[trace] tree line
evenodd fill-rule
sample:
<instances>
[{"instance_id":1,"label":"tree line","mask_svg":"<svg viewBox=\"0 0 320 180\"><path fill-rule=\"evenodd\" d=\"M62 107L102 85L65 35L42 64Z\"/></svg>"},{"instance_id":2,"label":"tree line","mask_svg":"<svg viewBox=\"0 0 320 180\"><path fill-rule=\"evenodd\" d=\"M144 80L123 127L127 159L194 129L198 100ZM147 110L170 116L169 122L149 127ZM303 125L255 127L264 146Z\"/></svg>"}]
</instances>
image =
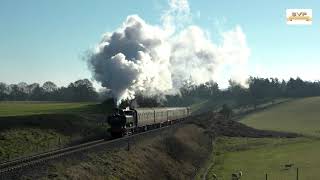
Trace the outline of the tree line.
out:
<instances>
[{"instance_id":1,"label":"tree line","mask_svg":"<svg viewBox=\"0 0 320 180\"><path fill-rule=\"evenodd\" d=\"M66 87L59 87L54 83L50 81L45 82L42 86L37 83L28 84L23 82L16 84L11 84L9 85L0 81L0 101L70 101L74 102L85 101L96 101L98 98L98 94L92 84L88 79L81 79L71 83Z\"/></svg>"},{"instance_id":2,"label":"tree line","mask_svg":"<svg viewBox=\"0 0 320 180\"><path fill-rule=\"evenodd\" d=\"M191 82L186 82L180 90L180 94L172 96L167 96L167 105L191 105L199 100L210 100L218 102L230 102L234 106L256 105L267 101L272 101L278 98L292 98L303 97L320 96L320 82L318 81L310 82L312 81L305 81L298 77L296 78L291 78L287 81L274 78L267 78L251 77L247 80L247 84L245 86L231 80L229 82L229 87L225 89L220 89L217 83L213 82L213 81L198 85L195 85Z\"/></svg>"},{"instance_id":3,"label":"tree line","mask_svg":"<svg viewBox=\"0 0 320 180\"><path fill-rule=\"evenodd\" d=\"M187 106L200 101L198 100L209 100L217 102L232 102L234 106L256 105L266 101L271 101L277 98L280 98L320 96L320 81L305 81L300 78L291 78L287 81L274 78L269 78L249 77L246 87L232 80L229 81L229 87L225 89L221 89L216 82L210 81L196 86L192 81L186 81L180 89L180 93L175 95L165 95L154 97L146 97L138 93L134 102L141 107L170 106ZM93 86L92 82L87 79L81 79L71 83L66 87L59 87L51 81L44 82L42 86L37 83L28 84L24 82L9 85L0 82L0 101L73 101L77 102L82 101L94 101L103 100L111 96L109 91L97 92ZM124 101L124 106L133 102Z\"/></svg>"}]
</instances>

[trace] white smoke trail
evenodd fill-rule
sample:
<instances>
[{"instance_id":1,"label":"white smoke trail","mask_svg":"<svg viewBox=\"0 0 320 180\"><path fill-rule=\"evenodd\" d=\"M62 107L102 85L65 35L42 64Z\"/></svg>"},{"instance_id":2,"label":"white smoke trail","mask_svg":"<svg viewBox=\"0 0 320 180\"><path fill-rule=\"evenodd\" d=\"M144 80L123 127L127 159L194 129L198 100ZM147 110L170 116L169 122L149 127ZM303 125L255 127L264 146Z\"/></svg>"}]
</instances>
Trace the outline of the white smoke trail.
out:
<instances>
[{"instance_id":1,"label":"white smoke trail","mask_svg":"<svg viewBox=\"0 0 320 180\"><path fill-rule=\"evenodd\" d=\"M119 104L123 99L134 99L136 92L143 92L145 96L160 94L166 94L178 91L184 81L191 78L194 83L198 84L213 80L219 79L221 75L219 69L226 65L233 67L230 76L242 83L246 74L245 67L251 50L247 47L245 36L240 27L238 27L222 34L223 41L221 45L214 44L200 27L193 25L188 25L191 21L190 8L187 0L171 0L169 3L169 10L165 12L162 17L163 25L152 25L148 24L137 15L130 15L119 29L113 32L105 34L96 49L89 58L89 65L96 80L101 83L103 87L109 88Z\"/></svg>"}]
</instances>

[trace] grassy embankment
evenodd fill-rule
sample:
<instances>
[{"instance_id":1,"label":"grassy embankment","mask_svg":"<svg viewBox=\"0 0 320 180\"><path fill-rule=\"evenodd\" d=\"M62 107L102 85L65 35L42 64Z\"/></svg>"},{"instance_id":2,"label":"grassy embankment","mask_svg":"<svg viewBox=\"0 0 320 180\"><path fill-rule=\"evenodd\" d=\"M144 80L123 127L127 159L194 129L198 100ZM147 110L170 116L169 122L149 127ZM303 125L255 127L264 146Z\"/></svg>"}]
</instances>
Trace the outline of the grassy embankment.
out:
<instances>
[{"instance_id":1,"label":"grassy embankment","mask_svg":"<svg viewBox=\"0 0 320 180\"><path fill-rule=\"evenodd\" d=\"M146 179L192 179L200 165L210 153L211 141L207 135L205 129L192 124L188 124L176 129L172 128L150 135L142 136L141 139L132 141L130 151L126 150L126 146L119 148L108 149L80 154L73 157L64 158L54 163L49 164L48 169L44 169L40 172L32 172L23 175L25 179L46 179L50 178L63 179L106 179L110 180L127 179L133 180Z\"/></svg>"},{"instance_id":2,"label":"grassy embankment","mask_svg":"<svg viewBox=\"0 0 320 180\"><path fill-rule=\"evenodd\" d=\"M0 162L14 158L64 146L71 143L79 142L102 135L106 130L107 127L102 124L105 119L106 110L111 109L106 106L93 103L72 103L50 102L0 102Z\"/></svg>"},{"instance_id":3,"label":"grassy embankment","mask_svg":"<svg viewBox=\"0 0 320 180\"><path fill-rule=\"evenodd\" d=\"M320 148L319 132L320 128L320 113L319 109L320 101L320 97L313 97L293 100L246 116L239 122L241 122L255 128L269 130L296 132L306 136L302 138L290 139L275 138L277 139L267 138L258 139L254 138L232 138L222 137L217 140L214 146L215 148L207 175L207 179L212 179L212 174L216 174L221 179L230 179L231 174L240 170L244 173L244 179L263 179L268 172L269 179L293 179L295 176L295 169L297 166L300 170L300 179L320 179L320 175L318 168L320 165L320 158L319 154ZM290 164L293 163L294 167L287 170L284 169L284 164Z\"/></svg>"}]
</instances>

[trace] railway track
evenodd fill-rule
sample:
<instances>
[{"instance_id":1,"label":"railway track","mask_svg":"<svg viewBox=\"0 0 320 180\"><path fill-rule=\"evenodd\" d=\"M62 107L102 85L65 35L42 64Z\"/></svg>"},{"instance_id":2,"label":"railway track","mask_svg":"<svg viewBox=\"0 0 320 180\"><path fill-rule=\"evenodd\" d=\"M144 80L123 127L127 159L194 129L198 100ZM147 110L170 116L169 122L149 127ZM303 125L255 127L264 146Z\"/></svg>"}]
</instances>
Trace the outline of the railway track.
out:
<instances>
[{"instance_id":1,"label":"railway track","mask_svg":"<svg viewBox=\"0 0 320 180\"><path fill-rule=\"evenodd\" d=\"M169 126L165 126L158 128L135 134L116 139L106 141L102 139L82 144L59 149L46 152L38 154L31 156L25 157L2 163L0 163L0 179L7 179L6 177L15 173L16 172L23 170L38 164L44 163L48 161L56 159L72 154L99 147L110 145L110 147L116 146L120 144L123 146L129 144L132 139L137 139L140 137L160 131L166 129L170 127L174 127L187 121L180 122Z\"/></svg>"},{"instance_id":2,"label":"railway track","mask_svg":"<svg viewBox=\"0 0 320 180\"><path fill-rule=\"evenodd\" d=\"M0 164L0 178L2 178L6 176L6 175L30 166L48 161L49 160L55 159L66 155L92 148L103 144L108 142L110 141L106 141L102 140L98 140L78 145L65 148L63 148L42 153L35 155L21 158L10 161L5 162Z\"/></svg>"},{"instance_id":3,"label":"railway track","mask_svg":"<svg viewBox=\"0 0 320 180\"><path fill-rule=\"evenodd\" d=\"M27 163L34 160L38 160L43 158L56 155L65 153L78 149L89 147L103 142L104 140L102 139L100 140L93 141L86 143L77 145L59 149L55 150L53 150L38 154L21 158L10 161L5 162L0 164L0 173L4 172L7 168L11 168L15 166L23 163Z\"/></svg>"}]
</instances>

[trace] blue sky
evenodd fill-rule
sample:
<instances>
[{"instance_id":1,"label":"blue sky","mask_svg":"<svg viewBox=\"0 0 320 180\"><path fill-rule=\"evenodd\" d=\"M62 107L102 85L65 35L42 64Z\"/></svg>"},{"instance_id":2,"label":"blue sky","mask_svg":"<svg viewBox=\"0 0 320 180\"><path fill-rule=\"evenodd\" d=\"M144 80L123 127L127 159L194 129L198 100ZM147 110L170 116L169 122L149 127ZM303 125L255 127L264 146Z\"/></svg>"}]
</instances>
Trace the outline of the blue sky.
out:
<instances>
[{"instance_id":1,"label":"blue sky","mask_svg":"<svg viewBox=\"0 0 320 180\"><path fill-rule=\"evenodd\" d=\"M17 0L0 0L0 82L17 83L23 81L28 83L35 82L42 83L48 79L59 85L65 85L80 78L91 78L91 74L83 58L88 50L93 48L100 40L103 32L112 31L119 27L129 14L137 14L150 24L159 24L161 15L167 7L167 0L141 0L137 1L127 0L108 1L104 0L29 0L25 1ZM286 78L299 76L304 79L315 80L320 80L320 60L319 56L320 28L320 0L271 0L267 1L245 0L241 1L227 0L223 1L211 0L196 1L190 0L190 8L193 15L193 23L205 29L210 35L213 42L219 41L219 32L226 31L239 24L246 36L248 45L251 50L251 55L248 62L249 74L255 76ZM311 8L313 12L313 24L309 26L290 26L286 24L284 11L288 8Z\"/></svg>"}]
</instances>

